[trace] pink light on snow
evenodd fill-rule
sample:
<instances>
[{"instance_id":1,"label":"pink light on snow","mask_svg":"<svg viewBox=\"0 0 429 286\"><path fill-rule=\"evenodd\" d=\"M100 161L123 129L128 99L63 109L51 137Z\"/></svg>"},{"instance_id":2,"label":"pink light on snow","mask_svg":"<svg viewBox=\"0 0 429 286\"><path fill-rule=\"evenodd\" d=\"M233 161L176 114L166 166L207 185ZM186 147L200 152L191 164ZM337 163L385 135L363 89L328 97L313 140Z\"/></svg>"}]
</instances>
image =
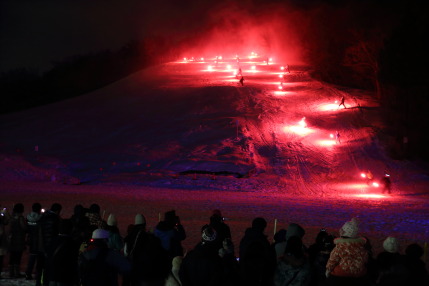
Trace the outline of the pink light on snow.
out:
<instances>
[{"instance_id":1,"label":"pink light on snow","mask_svg":"<svg viewBox=\"0 0 429 286\"><path fill-rule=\"evenodd\" d=\"M359 198L372 199L378 199L387 198L387 196L379 194L357 194L353 196Z\"/></svg>"},{"instance_id":2,"label":"pink light on snow","mask_svg":"<svg viewBox=\"0 0 429 286\"><path fill-rule=\"evenodd\" d=\"M274 91L273 94L277 96L284 96L290 94L292 94L292 92L286 91L281 90L283 91L278 90L280 91Z\"/></svg>"},{"instance_id":3,"label":"pink light on snow","mask_svg":"<svg viewBox=\"0 0 429 286\"><path fill-rule=\"evenodd\" d=\"M303 127L299 125L295 125L291 126L287 126L283 128L283 131L287 133L291 132L301 136L305 136L307 135L315 132L313 129L305 127Z\"/></svg>"},{"instance_id":4,"label":"pink light on snow","mask_svg":"<svg viewBox=\"0 0 429 286\"><path fill-rule=\"evenodd\" d=\"M334 145L336 144L335 140L317 140L316 143L321 146L329 147Z\"/></svg>"},{"instance_id":5,"label":"pink light on snow","mask_svg":"<svg viewBox=\"0 0 429 286\"><path fill-rule=\"evenodd\" d=\"M338 105L336 104L324 104L318 107L319 112L320 111L334 111L338 109Z\"/></svg>"}]
</instances>

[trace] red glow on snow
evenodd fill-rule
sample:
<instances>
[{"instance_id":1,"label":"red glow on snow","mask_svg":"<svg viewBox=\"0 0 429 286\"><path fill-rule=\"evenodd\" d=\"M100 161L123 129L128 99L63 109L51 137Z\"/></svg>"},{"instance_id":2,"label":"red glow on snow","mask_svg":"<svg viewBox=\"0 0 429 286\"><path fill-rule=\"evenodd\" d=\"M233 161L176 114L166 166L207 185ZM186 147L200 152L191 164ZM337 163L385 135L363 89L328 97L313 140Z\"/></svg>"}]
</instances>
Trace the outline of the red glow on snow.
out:
<instances>
[{"instance_id":1,"label":"red glow on snow","mask_svg":"<svg viewBox=\"0 0 429 286\"><path fill-rule=\"evenodd\" d=\"M335 140L318 140L315 142L319 145L327 147L332 146L336 144Z\"/></svg>"},{"instance_id":2,"label":"red glow on snow","mask_svg":"<svg viewBox=\"0 0 429 286\"><path fill-rule=\"evenodd\" d=\"M357 194L355 195L354 196L354 197L368 199L380 199L388 197L383 195L377 194Z\"/></svg>"},{"instance_id":3,"label":"red glow on snow","mask_svg":"<svg viewBox=\"0 0 429 286\"><path fill-rule=\"evenodd\" d=\"M306 119L304 116L299 122L298 124L303 128L306 128L307 126Z\"/></svg>"},{"instance_id":4,"label":"red glow on snow","mask_svg":"<svg viewBox=\"0 0 429 286\"><path fill-rule=\"evenodd\" d=\"M274 95L279 96L284 96L288 94L290 94L293 92L285 91L274 91Z\"/></svg>"},{"instance_id":5,"label":"red glow on snow","mask_svg":"<svg viewBox=\"0 0 429 286\"><path fill-rule=\"evenodd\" d=\"M293 126L287 126L283 128L284 132L289 133L287 132L291 132L301 136L305 136L314 132L316 132L315 131L309 128L300 126L301 125L295 125Z\"/></svg>"},{"instance_id":6,"label":"red glow on snow","mask_svg":"<svg viewBox=\"0 0 429 286\"><path fill-rule=\"evenodd\" d=\"M336 104L324 104L318 107L320 108L317 108L321 111L333 111L338 109L338 105Z\"/></svg>"}]
</instances>

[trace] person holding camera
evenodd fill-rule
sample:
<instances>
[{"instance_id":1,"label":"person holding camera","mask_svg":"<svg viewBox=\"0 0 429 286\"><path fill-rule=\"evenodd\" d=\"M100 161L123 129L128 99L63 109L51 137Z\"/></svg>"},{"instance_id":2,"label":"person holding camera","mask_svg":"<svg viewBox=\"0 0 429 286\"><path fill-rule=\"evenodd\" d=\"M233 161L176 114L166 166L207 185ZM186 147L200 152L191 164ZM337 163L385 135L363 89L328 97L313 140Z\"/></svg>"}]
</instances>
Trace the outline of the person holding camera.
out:
<instances>
[{"instance_id":1,"label":"person holding camera","mask_svg":"<svg viewBox=\"0 0 429 286\"><path fill-rule=\"evenodd\" d=\"M154 231L154 235L160 239L163 247L166 250L171 262L174 257L179 256L183 256L184 254L183 248L181 242L186 239L186 233L184 228L180 222L180 218L176 214L174 209L165 213L164 220L159 222L156 227Z\"/></svg>"}]
</instances>

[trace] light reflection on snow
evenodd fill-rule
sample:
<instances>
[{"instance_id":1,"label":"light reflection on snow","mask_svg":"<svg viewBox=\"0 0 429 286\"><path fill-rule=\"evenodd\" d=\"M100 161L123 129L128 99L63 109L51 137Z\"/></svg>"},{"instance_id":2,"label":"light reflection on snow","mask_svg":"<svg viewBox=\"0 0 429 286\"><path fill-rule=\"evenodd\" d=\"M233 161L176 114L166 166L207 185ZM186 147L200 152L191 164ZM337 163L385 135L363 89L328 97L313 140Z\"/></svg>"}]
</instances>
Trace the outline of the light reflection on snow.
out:
<instances>
[{"instance_id":1,"label":"light reflection on snow","mask_svg":"<svg viewBox=\"0 0 429 286\"><path fill-rule=\"evenodd\" d=\"M286 91L274 91L273 94L277 96L284 96L288 94L292 94L292 92Z\"/></svg>"},{"instance_id":2,"label":"light reflection on snow","mask_svg":"<svg viewBox=\"0 0 429 286\"><path fill-rule=\"evenodd\" d=\"M359 198L372 199L378 199L387 198L389 197L384 195L378 194L356 194L352 196Z\"/></svg>"},{"instance_id":3,"label":"light reflection on snow","mask_svg":"<svg viewBox=\"0 0 429 286\"><path fill-rule=\"evenodd\" d=\"M326 147L332 146L336 144L336 141L334 140L318 140L317 139L316 144L323 146L327 146Z\"/></svg>"},{"instance_id":4,"label":"light reflection on snow","mask_svg":"<svg viewBox=\"0 0 429 286\"><path fill-rule=\"evenodd\" d=\"M318 110L323 111L333 111L338 109L338 105L336 104L325 104L321 105L318 109Z\"/></svg>"},{"instance_id":5,"label":"light reflection on snow","mask_svg":"<svg viewBox=\"0 0 429 286\"><path fill-rule=\"evenodd\" d=\"M312 133L315 132L313 129L307 127L303 127L299 125L294 125L292 126L286 126L283 128L284 132L292 132L299 135L304 136Z\"/></svg>"}]
</instances>

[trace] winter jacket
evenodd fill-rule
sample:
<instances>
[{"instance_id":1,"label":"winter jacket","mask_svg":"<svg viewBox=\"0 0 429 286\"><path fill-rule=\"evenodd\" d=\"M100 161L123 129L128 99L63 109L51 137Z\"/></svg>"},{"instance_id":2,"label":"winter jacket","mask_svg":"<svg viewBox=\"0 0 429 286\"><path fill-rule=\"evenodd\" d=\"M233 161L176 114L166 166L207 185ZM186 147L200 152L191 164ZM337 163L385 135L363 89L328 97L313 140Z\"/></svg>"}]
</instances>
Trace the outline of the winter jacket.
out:
<instances>
[{"instance_id":1,"label":"winter jacket","mask_svg":"<svg viewBox=\"0 0 429 286\"><path fill-rule=\"evenodd\" d=\"M60 216L54 212L53 213L50 209L44 213L43 214L40 220L40 224L42 233L42 238L44 251L49 257L52 253L53 251L52 247L53 248L52 244L54 240L59 234L59 232Z\"/></svg>"},{"instance_id":2,"label":"winter jacket","mask_svg":"<svg viewBox=\"0 0 429 286\"><path fill-rule=\"evenodd\" d=\"M132 264L132 268L131 279L134 284L139 284L145 282L164 282L171 270L171 261L167 253L161 244L160 240L152 234L143 230L136 236L135 245L132 252L130 253L128 257Z\"/></svg>"},{"instance_id":3,"label":"winter jacket","mask_svg":"<svg viewBox=\"0 0 429 286\"><path fill-rule=\"evenodd\" d=\"M48 262L49 264L50 274L49 281L61 282L66 284L75 285L78 281L78 262L79 244L73 240L71 236L67 235L59 235L53 242L53 247L54 251Z\"/></svg>"},{"instance_id":4,"label":"winter jacket","mask_svg":"<svg viewBox=\"0 0 429 286\"><path fill-rule=\"evenodd\" d=\"M248 228L245 232L244 237L240 240L239 251L240 259L239 264L240 280L242 285L271 285L276 265L276 255L275 251L269 242L266 235L262 231L252 228Z\"/></svg>"},{"instance_id":5,"label":"winter jacket","mask_svg":"<svg viewBox=\"0 0 429 286\"><path fill-rule=\"evenodd\" d=\"M8 247L8 235L6 232L6 227L5 227L9 222L9 215L8 213L4 213L1 217L0 215L0 256L6 255Z\"/></svg>"},{"instance_id":6,"label":"winter jacket","mask_svg":"<svg viewBox=\"0 0 429 286\"><path fill-rule=\"evenodd\" d=\"M117 226L114 226L106 225L105 228L107 230L111 233L110 234L108 241L108 246L109 248L117 251L121 251L122 250L124 246L124 242L123 239L120 234L119 230Z\"/></svg>"},{"instance_id":7,"label":"winter jacket","mask_svg":"<svg viewBox=\"0 0 429 286\"><path fill-rule=\"evenodd\" d=\"M332 251L329 259L326 266L327 272L334 276L349 277L361 277L365 275L367 271L366 266L367 261L368 263L368 252L365 247L366 239L362 237L354 238L349 238L341 237L334 240L335 247Z\"/></svg>"},{"instance_id":8,"label":"winter jacket","mask_svg":"<svg viewBox=\"0 0 429 286\"><path fill-rule=\"evenodd\" d=\"M79 275L82 285L83 286L118 286L118 274L128 274L131 270L131 264L123 255L116 251L109 249L106 243L103 245L93 245L89 247L87 251L83 252L79 257L78 263L79 267Z\"/></svg>"},{"instance_id":9,"label":"winter jacket","mask_svg":"<svg viewBox=\"0 0 429 286\"><path fill-rule=\"evenodd\" d=\"M183 248L180 242L186 239L186 234L183 227L180 223L174 227L170 227L168 223L162 221L155 227L154 235L160 239L163 247L167 252L171 260L177 256L183 256Z\"/></svg>"},{"instance_id":10,"label":"winter jacket","mask_svg":"<svg viewBox=\"0 0 429 286\"><path fill-rule=\"evenodd\" d=\"M9 250L19 252L24 250L26 246L25 239L26 241L26 225L24 216L20 214L13 214L11 218L9 223L10 229L9 236L10 234L10 239Z\"/></svg>"},{"instance_id":11,"label":"winter jacket","mask_svg":"<svg viewBox=\"0 0 429 286\"><path fill-rule=\"evenodd\" d=\"M214 247L214 245L209 243L205 244L200 243L184 257L179 273L181 282L183 286L201 286L199 285L212 286L223 285L221 282L223 278L223 271L222 260L218 253L218 249Z\"/></svg>"},{"instance_id":12,"label":"winter jacket","mask_svg":"<svg viewBox=\"0 0 429 286\"><path fill-rule=\"evenodd\" d=\"M138 234L141 231L145 231L145 225L141 224L133 225L129 233L124 239L124 255L127 256L132 252L135 245Z\"/></svg>"},{"instance_id":13,"label":"winter jacket","mask_svg":"<svg viewBox=\"0 0 429 286\"><path fill-rule=\"evenodd\" d=\"M42 216L42 214L34 212L32 212L27 215L27 243L29 246L29 252L32 254L36 254L42 251L43 250L42 241L42 237L40 224L40 220Z\"/></svg>"},{"instance_id":14,"label":"winter jacket","mask_svg":"<svg viewBox=\"0 0 429 286\"><path fill-rule=\"evenodd\" d=\"M278 263L274 277L274 286L305 286L310 284L311 278L311 267L309 262L306 257L296 258L290 255L286 255Z\"/></svg>"}]
</instances>

